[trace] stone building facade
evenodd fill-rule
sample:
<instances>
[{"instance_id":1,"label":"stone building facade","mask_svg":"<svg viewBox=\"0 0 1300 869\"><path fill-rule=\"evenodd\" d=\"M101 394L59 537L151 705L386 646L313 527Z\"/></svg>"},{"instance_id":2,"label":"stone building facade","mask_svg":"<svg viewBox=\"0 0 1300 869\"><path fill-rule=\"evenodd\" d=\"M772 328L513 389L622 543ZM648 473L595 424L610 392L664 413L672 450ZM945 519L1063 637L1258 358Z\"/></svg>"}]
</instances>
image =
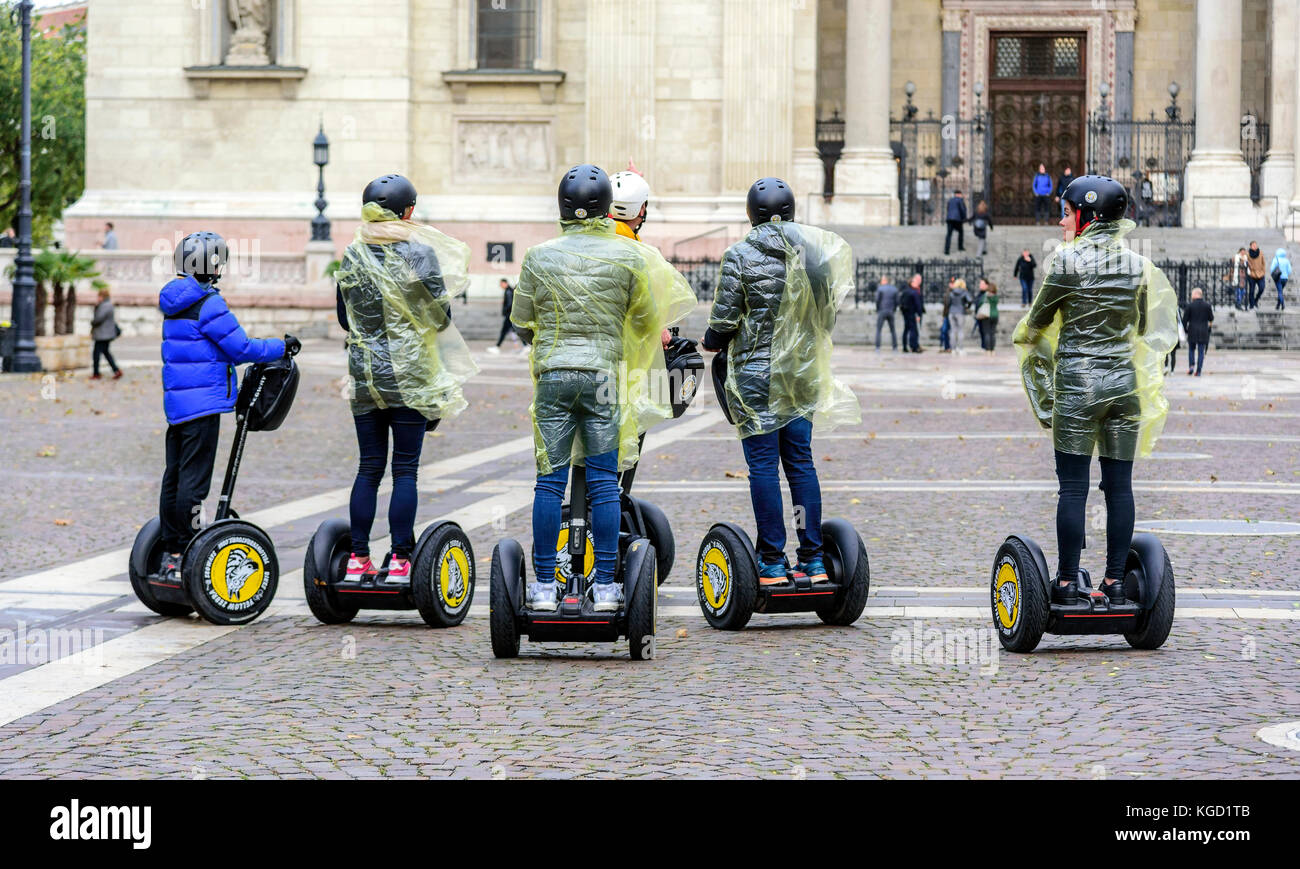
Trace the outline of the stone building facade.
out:
<instances>
[{"instance_id":1,"label":"stone building facade","mask_svg":"<svg viewBox=\"0 0 1300 869\"><path fill-rule=\"evenodd\" d=\"M526 247L554 234L556 179L571 164L590 161L615 171L633 161L654 190L646 236L672 254L711 254L744 231L743 192L760 175L781 175L794 184L803 218L831 224L892 224L902 221L897 127L909 98L922 116L970 118L997 103L1031 105L1035 79L1018 78L1012 90L995 81L1000 65L1049 43L1072 51L1069 82L1042 77L1042 93L1066 106L1063 135L1086 139L1089 114L1163 118L1173 81L1184 118L1195 117L1195 147L1180 186L1183 225L1281 225L1292 213L1300 0L510 0L391 0L371 5L345 0L210 0L206 3L100 0L88 14L87 191L64 217L70 247L94 247L105 219L113 221L124 250L165 250L181 233L201 226L257 243L264 252L301 252L308 244L317 176L310 143L321 128L332 145L325 177L336 250L346 244L360 215L359 191L370 178L388 171L408 174L422 193L416 215L471 243L478 269L517 263ZM837 115L844 120L844 150L835 170L835 197L825 200L816 121ZM1253 176L1242 153L1242 116L1270 130L1266 159Z\"/></svg>"}]
</instances>

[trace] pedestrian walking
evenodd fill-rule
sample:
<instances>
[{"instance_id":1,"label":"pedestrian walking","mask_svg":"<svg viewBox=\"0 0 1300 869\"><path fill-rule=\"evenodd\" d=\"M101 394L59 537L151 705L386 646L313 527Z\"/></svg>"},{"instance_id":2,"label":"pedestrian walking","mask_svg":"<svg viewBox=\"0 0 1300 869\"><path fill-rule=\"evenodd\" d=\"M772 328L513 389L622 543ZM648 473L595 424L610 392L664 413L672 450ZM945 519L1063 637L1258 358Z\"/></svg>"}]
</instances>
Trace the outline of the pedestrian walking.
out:
<instances>
[{"instance_id":1,"label":"pedestrian walking","mask_svg":"<svg viewBox=\"0 0 1300 869\"><path fill-rule=\"evenodd\" d=\"M1265 289L1265 277L1266 273L1265 262L1257 242L1251 240L1247 254L1248 267L1247 274L1247 305L1249 309L1255 309Z\"/></svg>"},{"instance_id":2,"label":"pedestrian walking","mask_svg":"<svg viewBox=\"0 0 1300 869\"><path fill-rule=\"evenodd\" d=\"M968 219L968 215L962 191L956 190L947 203L946 210L946 223L947 229L945 239L944 252L945 256L950 254L950 246L953 233L957 233L958 252L964 252L964 225Z\"/></svg>"},{"instance_id":3,"label":"pedestrian walking","mask_svg":"<svg viewBox=\"0 0 1300 869\"><path fill-rule=\"evenodd\" d=\"M1188 340L1188 376L1201 376L1203 363L1210 339L1211 325L1214 319L1212 306L1203 297L1203 288L1197 287L1191 291L1191 300L1183 313L1183 326Z\"/></svg>"},{"instance_id":4,"label":"pedestrian walking","mask_svg":"<svg viewBox=\"0 0 1300 869\"><path fill-rule=\"evenodd\" d=\"M513 305L514 291L507 279L501 278L500 285L503 295L501 312L503 319L502 325L496 345L487 348L488 352L494 354L499 354L501 345L508 335L514 343L518 341L510 316Z\"/></svg>"},{"instance_id":5,"label":"pedestrian walking","mask_svg":"<svg viewBox=\"0 0 1300 869\"><path fill-rule=\"evenodd\" d=\"M119 246L118 240L115 233L114 224L108 221L105 225L105 232L104 239L102 243L102 249L109 250L116 250Z\"/></svg>"},{"instance_id":6,"label":"pedestrian walking","mask_svg":"<svg viewBox=\"0 0 1300 869\"><path fill-rule=\"evenodd\" d=\"M998 309L998 292L996 284L986 279L980 279L980 293L975 309L975 318L980 329L981 347L986 352L991 354L995 351L999 313Z\"/></svg>"},{"instance_id":7,"label":"pedestrian walking","mask_svg":"<svg viewBox=\"0 0 1300 869\"><path fill-rule=\"evenodd\" d=\"M1031 303L1032 299L1036 265L1037 264L1029 249L1024 249L1017 260L1013 269L1013 276L1019 279L1022 291L1021 304L1027 306Z\"/></svg>"},{"instance_id":8,"label":"pedestrian walking","mask_svg":"<svg viewBox=\"0 0 1300 869\"><path fill-rule=\"evenodd\" d=\"M950 334L951 327L949 315L951 303L951 298L957 278L954 276L949 279L948 286L942 297L943 301L939 333L940 353L951 352L952 348Z\"/></svg>"},{"instance_id":9,"label":"pedestrian walking","mask_svg":"<svg viewBox=\"0 0 1300 869\"><path fill-rule=\"evenodd\" d=\"M1275 250L1275 255L1270 265L1269 271L1274 282L1277 294L1277 303L1274 310L1285 310L1284 290L1291 275L1292 268L1285 248L1280 247Z\"/></svg>"},{"instance_id":10,"label":"pedestrian walking","mask_svg":"<svg viewBox=\"0 0 1300 869\"><path fill-rule=\"evenodd\" d=\"M1050 224L1050 212L1051 200L1054 190L1053 181L1044 164L1040 163L1032 182L1032 191L1034 198L1034 213L1035 225Z\"/></svg>"},{"instance_id":11,"label":"pedestrian walking","mask_svg":"<svg viewBox=\"0 0 1300 869\"><path fill-rule=\"evenodd\" d=\"M99 289L97 303L92 317L93 365L91 379L101 379L100 368L101 357L105 358L113 373L113 379L121 379L122 373L110 351L110 343L121 335L121 330L115 322L114 306L107 286Z\"/></svg>"},{"instance_id":12,"label":"pedestrian walking","mask_svg":"<svg viewBox=\"0 0 1300 869\"><path fill-rule=\"evenodd\" d=\"M898 344L896 332L895 315L898 306L899 296L899 291L891 282L889 276L882 276L875 293L876 320L875 348L878 352L881 348L882 327L887 323L891 334L891 348L897 352Z\"/></svg>"},{"instance_id":13,"label":"pedestrian walking","mask_svg":"<svg viewBox=\"0 0 1300 869\"><path fill-rule=\"evenodd\" d=\"M1061 217L1064 218L1065 204L1062 198L1067 187L1075 180L1070 166L1066 165L1063 169L1062 173L1058 180L1055 195L1055 199L1061 210Z\"/></svg>"},{"instance_id":14,"label":"pedestrian walking","mask_svg":"<svg viewBox=\"0 0 1300 869\"><path fill-rule=\"evenodd\" d=\"M971 221L973 229L973 233L979 242L977 255L983 257L987 250L987 233L994 227L987 201L981 200L976 207L975 213Z\"/></svg>"},{"instance_id":15,"label":"pedestrian walking","mask_svg":"<svg viewBox=\"0 0 1300 869\"><path fill-rule=\"evenodd\" d=\"M908 286L902 291L899 304L903 315L903 352L923 353L919 340L919 326L921 317L924 313L924 302L922 288L923 279L921 273L915 273L911 279Z\"/></svg>"},{"instance_id":16,"label":"pedestrian walking","mask_svg":"<svg viewBox=\"0 0 1300 869\"><path fill-rule=\"evenodd\" d=\"M1246 306L1246 295L1249 264L1249 258L1245 247L1240 247L1234 257L1231 278L1232 284L1235 288L1235 307L1239 310L1244 310Z\"/></svg>"},{"instance_id":17,"label":"pedestrian walking","mask_svg":"<svg viewBox=\"0 0 1300 869\"><path fill-rule=\"evenodd\" d=\"M971 298L964 279L959 278L954 281L952 290L949 297L949 338L951 350L959 354L964 353L963 344L963 331L966 313L971 306Z\"/></svg>"}]
</instances>

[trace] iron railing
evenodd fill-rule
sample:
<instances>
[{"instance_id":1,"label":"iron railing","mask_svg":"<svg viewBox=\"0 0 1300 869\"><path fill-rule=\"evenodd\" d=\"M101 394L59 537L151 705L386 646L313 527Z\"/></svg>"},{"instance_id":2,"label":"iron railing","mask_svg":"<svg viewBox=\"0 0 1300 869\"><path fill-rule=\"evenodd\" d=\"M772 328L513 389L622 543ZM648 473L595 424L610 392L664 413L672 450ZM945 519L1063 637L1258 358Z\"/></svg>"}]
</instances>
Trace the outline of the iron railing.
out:
<instances>
[{"instance_id":1,"label":"iron railing","mask_svg":"<svg viewBox=\"0 0 1300 869\"><path fill-rule=\"evenodd\" d=\"M1131 217L1141 225L1176 226L1181 224L1184 169L1194 146L1195 122L1179 120L1176 115L1165 120L1158 120L1153 112L1147 120L1112 119L1103 111L1089 116L1087 172L1113 177L1129 188L1133 197Z\"/></svg>"},{"instance_id":2,"label":"iron railing","mask_svg":"<svg viewBox=\"0 0 1300 869\"><path fill-rule=\"evenodd\" d=\"M922 274L924 302L942 304L950 277L962 278L972 293L978 290L979 280L986 276L983 260L942 258L929 259L863 258L856 261L853 306L872 305L880 277L888 276L893 284L901 288L908 284L913 274ZM1202 288L1207 301L1216 307L1233 305L1236 300L1236 286L1231 283L1231 260L1160 260L1153 263L1163 271L1177 293L1181 306L1190 300L1192 288ZM721 265L719 260L672 260L672 265L687 279L700 302L712 302Z\"/></svg>"},{"instance_id":3,"label":"iron railing","mask_svg":"<svg viewBox=\"0 0 1300 869\"><path fill-rule=\"evenodd\" d=\"M890 121L890 137L899 166L900 225L942 224L945 218L947 201L955 190L962 190L971 213L979 201L989 199L992 163L992 126L982 112L972 119L934 118L932 111L926 118L910 117Z\"/></svg>"}]
</instances>

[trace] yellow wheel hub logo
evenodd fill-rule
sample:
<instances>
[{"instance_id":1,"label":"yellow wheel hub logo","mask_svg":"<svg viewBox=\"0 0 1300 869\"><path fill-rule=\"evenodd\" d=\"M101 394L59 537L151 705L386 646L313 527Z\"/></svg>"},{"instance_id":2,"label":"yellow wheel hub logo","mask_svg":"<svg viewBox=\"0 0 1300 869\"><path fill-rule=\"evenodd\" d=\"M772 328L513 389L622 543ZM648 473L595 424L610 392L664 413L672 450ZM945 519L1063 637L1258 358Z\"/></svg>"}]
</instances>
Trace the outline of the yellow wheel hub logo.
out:
<instances>
[{"instance_id":1,"label":"yellow wheel hub logo","mask_svg":"<svg viewBox=\"0 0 1300 869\"><path fill-rule=\"evenodd\" d=\"M442 598L448 609L455 610L464 603L469 591L470 566L464 549L457 542L451 542L444 549L439 560L439 588Z\"/></svg>"},{"instance_id":2,"label":"yellow wheel hub logo","mask_svg":"<svg viewBox=\"0 0 1300 869\"><path fill-rule=\"evenodd\" d=\"M573 559L568 550L569 534L569 525L566 521L561 527L557 542L556 580L563 587L567 582L573 571ZM582 576L584 580L589 579L591 574L594 570L594 539L588 530L583 556L584 570Z\"/></svg>"},{"instance_id":3,"label":"yellow wheel hub logo","mask_svg":"<svg viewBox=\"0 0 1300 869\"><path fill-rule=\"evenodd\" d=\"M700 560L697 572L697 579L701 593L707 605L715 614L725 608L729 597L731 581L730 566L726 553L715 544L706 549Z\"/></svg>"},{"instance_id":4,"label":"yellow wheel hub logo","mask_svg":"<svg viewBox=\"0 0 1300 869\"><path fill-rule=\"evenodd\" d=\"M1000 625L1005 629L1010 630L1017 624L1021 602L1017 575L1014 567L1008 560L999 565L994 584L994 605Z\"/></svg>"},{"instance_id":5,"label":"yellow wheel hub logo","mask_svg":"<svg viewBox=\"0 0 1300 869\"><path fill-rule=\"evenodd\" d=\"M240 604L256 596L265 581L265 564L260 554L254 547L240 543L230 543L218 550L212 563L209 574L212 590L222 600L231 604Z\"/></svg>"}]
</instances>

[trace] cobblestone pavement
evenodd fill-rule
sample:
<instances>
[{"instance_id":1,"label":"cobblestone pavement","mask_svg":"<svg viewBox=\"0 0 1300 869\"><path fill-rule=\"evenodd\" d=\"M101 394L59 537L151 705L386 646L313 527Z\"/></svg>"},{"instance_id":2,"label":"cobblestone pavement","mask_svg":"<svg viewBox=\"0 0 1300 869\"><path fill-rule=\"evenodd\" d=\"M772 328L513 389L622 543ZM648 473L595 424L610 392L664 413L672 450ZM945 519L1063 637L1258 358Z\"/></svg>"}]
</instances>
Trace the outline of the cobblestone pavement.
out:
<instances>
[{"instance_id":1,"label":"cobblestone pavement","mask_svg":"<svg viewBox=\"0 0 1300 869\"><path fill-rule=\"evenodd\" d=\"M0 655L0 725L0 776L664 776L668 775L1076 777L1297 776L1300 755L1255 738L1260 727L1300 719L1300 534L1259 535L1244 523L1209 533L1161 533L1179 580L1179 617L1164 649L1137 653L1119 638L1047 638L1033 656L1001 654L988 622L985 588L992 554L1009 531L1023 531L1053 551L1055 487L1050 442L1030 419L1011 353L909 356L838 349L837 368L863 401L864 424L814 439L827 513L852 520L870 549L873 593L866 616L850 629L824 629L813 616L756 617L744 633L709 630L695 603L690 563L702 534L720 517L752 527L742 451L705 393L688 417L650 433L636 486L672 518L679 558L662 591L658 658L647 664L628 663L625 645L525 645L521 660L493 661L486 627L486 575L493 542L503 535L528 540L531 464L526 360L475 351L484 372L467 389L472 408L426 441L420 517L462 516L475 547L481 581L474 611L460 629L431 632L412 614L364 613L348 627L320 627L304 609L299 567L308 537L324 517L345 515L356 447L340 386L343 358L334 342L309 342L299 361L305 376L291 417L277 433L251 434L235 500L243 514L264 510L285 574L273 609L257 623L233 631L153 617L129 594L123 551L156 506L163 433L156 342L118 341L123 380L0 378L1 456L9 497L0 526L0 641L18 631L76 631L101 653L105 677L68 673L39 659ZM1204 378L1172 377L1167 434L1134 475L1140 523L1196 519L1300 523L1300 354L1211 353ZM1104 546L1104 507L1094 490L1086 564L1097 570ZM1123 737L1079 740L1105 730Z\"/></svg>"}]
</instances>

